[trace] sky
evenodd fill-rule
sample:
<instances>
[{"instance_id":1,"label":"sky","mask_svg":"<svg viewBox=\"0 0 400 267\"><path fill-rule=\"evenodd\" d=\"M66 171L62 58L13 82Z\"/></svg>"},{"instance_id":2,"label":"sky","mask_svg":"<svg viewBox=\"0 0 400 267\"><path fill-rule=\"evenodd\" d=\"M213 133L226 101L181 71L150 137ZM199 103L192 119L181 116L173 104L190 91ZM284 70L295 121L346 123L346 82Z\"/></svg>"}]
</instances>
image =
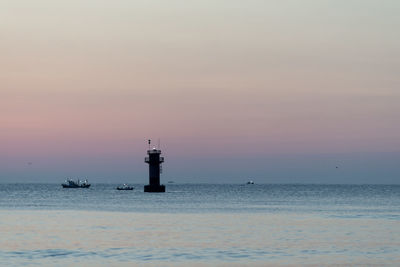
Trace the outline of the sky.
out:
<instances>
[{"instance_id":1,"label":"sky","mask_svg":"<svg viewBox=\"0 0 400 267\"><path fill-rule=\"evenodd\" d=\"M146 183L148 168L144 162L148 139L160 144L165 159L162 180L195 183L242 183L250 179L262 183L400 183L400 15L400 2L396 0L290 0L284 1L254 0L242 1L234 0L170 1L132 0L0 0L0 182L62 182L66 178L87 178L92 182L119 182Z\"/></svg>"}]
</instances>

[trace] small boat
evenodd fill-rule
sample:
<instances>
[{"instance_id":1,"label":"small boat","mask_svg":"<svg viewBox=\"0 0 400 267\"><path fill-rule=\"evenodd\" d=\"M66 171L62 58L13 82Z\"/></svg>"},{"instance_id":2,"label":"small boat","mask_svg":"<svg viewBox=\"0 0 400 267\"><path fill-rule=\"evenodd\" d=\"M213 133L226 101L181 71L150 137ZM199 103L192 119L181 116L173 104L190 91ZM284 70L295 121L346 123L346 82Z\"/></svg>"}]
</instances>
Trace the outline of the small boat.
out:
<instances>
[{"instance_id":1,"label":"small boat","mask_svg":"<svg viewBox=\"0 0 400 267\"><path fill-rule=\"evenodd\" d=\"M67 179L62 185L63 188L89 188L90 186L90 185L87 180L81 181L80 180L74 181L71 179Z\"/></svg>"},{"instance_id":2,"label":"small boat","mask_svg":"<svg viewBox=\"0 0 400 267\"><path fill-rule=\"evenodd\" d=\"M246 183L248 184L254 184L254 181L251 180Z\"/></svg>"},{"instance_id":3,"label":"small boat","mask_svg":"<svg viewBox=\"0 0 400 267\"><path fill-rule=\"evenodd\" d=\"M120 186L115 189L120 190L132 190L135 188L133 186L129 186L126 184L122 185L124 186Z\"/></svg>"}]
</instances>

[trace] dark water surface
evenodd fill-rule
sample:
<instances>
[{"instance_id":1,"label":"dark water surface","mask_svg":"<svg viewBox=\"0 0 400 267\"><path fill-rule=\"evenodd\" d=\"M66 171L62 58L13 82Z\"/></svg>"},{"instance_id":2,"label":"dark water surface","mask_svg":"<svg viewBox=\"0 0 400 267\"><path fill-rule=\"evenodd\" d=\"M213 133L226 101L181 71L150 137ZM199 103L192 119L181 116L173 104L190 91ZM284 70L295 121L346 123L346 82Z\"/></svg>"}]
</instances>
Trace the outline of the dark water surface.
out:
<instances>
[{"instance_id":1,"label":"dark water surface","mask_svg":"<svg viewBox=\"0 0 400 267\"><path fill-rule=\"evenodd\" d=\"M167 184L167 193L143 193L143 185L136 185L133 191L116 191L117 184L94 184L88 189L63 189L60 184L0 184L0 266L189 266L339 266L396 266L400 260L400 185L300 185L176 184Z\"/></svg>"},{"instance_id":2,"label":"dark water surface","mask_svg":"<svg viewBox=\"0 0 400 267\"><path fill-rule=\"evenodd\" d=\"M134 191L116 191L117 184L94 184L88 189L64 189L58 184L0 184L0 209L69 210L83 210L106 211L187 213L222 212L280 213L284 212L295 213L315 213L340 216L365 216L378 217L382 216L397 218L400 212L400 185L293 185L261 184L249 185L227 184L167 184L167 193L143 193L143 185L135 185Z\"/></svg>"}]
</instances>

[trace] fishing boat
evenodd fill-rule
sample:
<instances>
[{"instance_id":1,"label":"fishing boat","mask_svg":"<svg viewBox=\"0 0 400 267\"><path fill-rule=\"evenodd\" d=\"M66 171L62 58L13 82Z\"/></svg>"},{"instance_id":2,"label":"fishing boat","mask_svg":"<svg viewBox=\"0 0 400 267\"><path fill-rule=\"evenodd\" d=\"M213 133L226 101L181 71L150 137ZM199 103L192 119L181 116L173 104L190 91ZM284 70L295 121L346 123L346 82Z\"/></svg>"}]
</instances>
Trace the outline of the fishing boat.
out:
<instances>
[{"instance_id":1,"label":"fishing boat","mask_svg":"<svg viewBox=\"0 0 400 267\"><path fill-rule=\"evenodd\" d=\"M90 186L90 185L87 180L81 181L80 180L74 181L71 179L67 179L62 185L63 188L89 188Z\"/></svg>"},{"instance_id":2,"label":"fishing boat","mask_svg":"<svg viewBox=\"0 0 400 267\"><path fill-rule=\"evenodd\" d=\"M116 188L118 190L132 190L135 188L133 186L129 186L126 184L123 185Z\"/></svg>"},{"instance_id":3,"label":"fishing boat","mask_svg":"<svg viewBox=\"0 0 400 267\"><path fill-rule=\"evenodd\" d=\"M246 183L248 184L254 184L254 181L251 180Z\"/></svg>"}]
</instances>

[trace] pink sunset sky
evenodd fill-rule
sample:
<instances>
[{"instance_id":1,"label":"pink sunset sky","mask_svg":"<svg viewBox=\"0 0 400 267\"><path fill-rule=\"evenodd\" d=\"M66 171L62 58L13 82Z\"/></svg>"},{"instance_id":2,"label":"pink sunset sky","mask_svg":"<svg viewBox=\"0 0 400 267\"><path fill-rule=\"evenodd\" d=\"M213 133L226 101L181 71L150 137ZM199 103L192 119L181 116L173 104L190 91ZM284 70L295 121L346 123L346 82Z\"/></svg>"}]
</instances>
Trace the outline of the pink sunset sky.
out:
<instances>
[{"instance_id":1,"label":"pink sunset sky","mask_svg":"<svg viewBox=\"0 0 400 267\"><path fill-rule=\"evenodd\" d=\"M184 182L241 182L250 177L261 182L314 182L397 183L400 172L400 1L380 1L332 0L310 1L230 1L226 0L200 1L94 1L8 0L0 2L0 182L48 181L58 182L68 177L87 177L94 182L119 181L146 182L146 165L143 161L147 148L146 139L161 140L161 148L166 158L164 178Z\"/></svg>"}]
</instances>

